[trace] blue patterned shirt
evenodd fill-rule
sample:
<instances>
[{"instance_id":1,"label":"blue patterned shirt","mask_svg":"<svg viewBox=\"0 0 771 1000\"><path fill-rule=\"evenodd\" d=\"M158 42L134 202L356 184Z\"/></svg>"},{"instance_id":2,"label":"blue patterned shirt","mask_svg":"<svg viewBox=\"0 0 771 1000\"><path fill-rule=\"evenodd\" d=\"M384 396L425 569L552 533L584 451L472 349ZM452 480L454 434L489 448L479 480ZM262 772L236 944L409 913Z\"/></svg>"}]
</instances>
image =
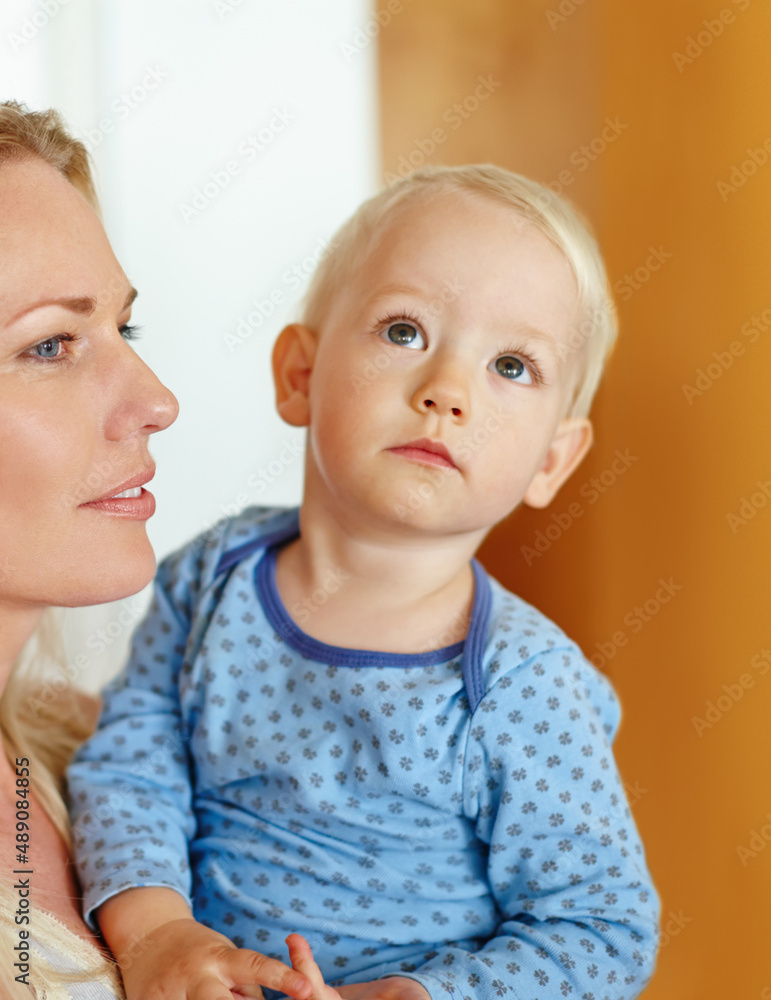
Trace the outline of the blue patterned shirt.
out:
<instances>
[{"instance_id":1,"label":"blue patterned shirt","mask_svg":"<svg viewBox=\"0 0 771 1000\"><path fill-rule=\"evenodd\" d=\"M159 567L151 609L135 635L128 667L107 690L99 728L68 771L77 860L88 920L103 901L130 886L171 886L191 903L196 918L243 946L286 960L285 935L296 930L308 938L327 981L336 985L401 974L420 981L434 1000L441 998L619 1000L639 995L652 971L656 952L658 903L609 744L618 726L619 708L611 687L556 625L497 583L473 560L475 589L471 621L465 640L427 653L397 654L330 646L309 636L288 616L275 587L275 562L280 546L298 534L298 511L251 508L167 558Z\"/></svg>"}]
</instances>

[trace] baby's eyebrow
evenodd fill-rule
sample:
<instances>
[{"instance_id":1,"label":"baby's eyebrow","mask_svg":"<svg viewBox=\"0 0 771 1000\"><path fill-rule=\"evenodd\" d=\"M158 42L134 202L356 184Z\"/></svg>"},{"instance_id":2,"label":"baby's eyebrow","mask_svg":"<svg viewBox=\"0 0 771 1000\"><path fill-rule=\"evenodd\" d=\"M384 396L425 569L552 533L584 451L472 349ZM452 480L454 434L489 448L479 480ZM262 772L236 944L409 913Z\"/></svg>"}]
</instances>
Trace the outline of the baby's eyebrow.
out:
<instances>
[{"instance_id":1,"label":"baby's eyebrow","mask_svg":"<svg viewBox=\"0 0 771 1000\"><path fill-rule=\"evenodd\" d=\"M411 285L402 283L392 283L379 288L375 294L369 300L371 304L376 304L379 300L397 295L408 295L420 298L425 298L429 297L427 291Z\"/></svg>"},{"instance_id":2,"label":"baby's eyebrow","mask_svg":"<svg viewBox=\"0 0 771 1000\"><path fill-rule=\"evenodd\" d=\"M558 346L558 342L556 338L538 329L525 324L521 324L512 329L509 336L518 338L523 337L526 344L530 341L534 340L539 342L545 346L551 353L557 356L559 352Z\"/></svg>"}]
</instances>

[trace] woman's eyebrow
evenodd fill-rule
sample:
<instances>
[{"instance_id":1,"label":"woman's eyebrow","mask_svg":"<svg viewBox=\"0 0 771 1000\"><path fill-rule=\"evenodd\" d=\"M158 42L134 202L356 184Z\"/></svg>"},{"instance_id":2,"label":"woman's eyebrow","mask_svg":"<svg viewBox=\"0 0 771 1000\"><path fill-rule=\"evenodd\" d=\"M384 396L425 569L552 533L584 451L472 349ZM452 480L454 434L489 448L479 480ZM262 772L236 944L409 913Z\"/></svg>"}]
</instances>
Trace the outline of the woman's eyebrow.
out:
<instances>
[{"instance_id":1,"label":"woman's eyebrow","mask_svg":"<svg viewBox=\"0 0 771 1000\"><path fill-rule=\"evenodd\" d=\"M81 315L92 315L97 306L97 299L90 296L81 296L79 297L61 297L42 300L27 307L8 321L6 325L13 323L30 313L41 308L56 305ZM139 293L132 287L128 294L121 311L125 311L133 302Z\"/></svg>"}]
</instances>

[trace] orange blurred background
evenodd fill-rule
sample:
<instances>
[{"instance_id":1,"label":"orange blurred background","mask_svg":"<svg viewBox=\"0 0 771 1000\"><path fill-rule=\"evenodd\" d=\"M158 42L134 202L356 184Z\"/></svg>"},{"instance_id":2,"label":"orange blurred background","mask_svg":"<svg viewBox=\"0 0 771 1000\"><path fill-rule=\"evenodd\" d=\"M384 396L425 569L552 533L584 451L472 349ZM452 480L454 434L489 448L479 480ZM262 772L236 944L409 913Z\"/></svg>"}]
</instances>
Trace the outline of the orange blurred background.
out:
<instances>
[{"instance_id":1,"label":"orange blurred background","mask_svg":"<svg viewBox=\"0 0 771 1000\"><path fill-rule=\"evenodd\" d=\"M621 335L593 409L596 444L580 469L546 511L521 510L489 537L479 556L496 578L557 621L613 681L625 712L615 750L662 902L663 948L645 1000L771 1000L771 626L769 572L771 541L771 462L768 421L771 345L771 4L755 0L689 0L632 4L609 0L391 0L379 3L383 163L386 177L425 163L495 162L561 189L591 220L604 252L619 309Z\"/></svg>"}]
</instances>

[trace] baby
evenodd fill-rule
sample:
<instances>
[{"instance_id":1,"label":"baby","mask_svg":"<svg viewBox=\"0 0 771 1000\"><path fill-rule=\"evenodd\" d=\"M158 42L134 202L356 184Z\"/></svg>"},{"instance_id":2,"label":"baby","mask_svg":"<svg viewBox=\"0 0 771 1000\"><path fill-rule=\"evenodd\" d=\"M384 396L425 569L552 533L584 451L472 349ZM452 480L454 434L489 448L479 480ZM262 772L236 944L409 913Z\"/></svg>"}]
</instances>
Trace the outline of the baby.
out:
<instances>
[{"instance_id":1,"label":"baby","mask_svg":"<svg viewBox=\"0 0 771 1000\"><path fill-rule=\"evenodd\" d=\"M604 267L595 242L569 206L535 182L492 166L422 169L368 200L338 233L309 290L302 322L283 329L272 353L278 412L291 425L308 428L304 494L300 510L249 508L166 559L159 567L152 607L137 632L127 669L107 691L100 727L69 771L76 851L88 922L102 931L122 969L129 999L256 996L256 983L301 999L331 996L359 1000L629 998L639 995L654 968L658 903L610 748L620 713L610 685L557 626L487 575L473 555L489 531L521 503L544 508L587 453L593 436L587 412L616 331ZM281 962L288 934L293 970Z\"/></svg>"}]
</instances>

